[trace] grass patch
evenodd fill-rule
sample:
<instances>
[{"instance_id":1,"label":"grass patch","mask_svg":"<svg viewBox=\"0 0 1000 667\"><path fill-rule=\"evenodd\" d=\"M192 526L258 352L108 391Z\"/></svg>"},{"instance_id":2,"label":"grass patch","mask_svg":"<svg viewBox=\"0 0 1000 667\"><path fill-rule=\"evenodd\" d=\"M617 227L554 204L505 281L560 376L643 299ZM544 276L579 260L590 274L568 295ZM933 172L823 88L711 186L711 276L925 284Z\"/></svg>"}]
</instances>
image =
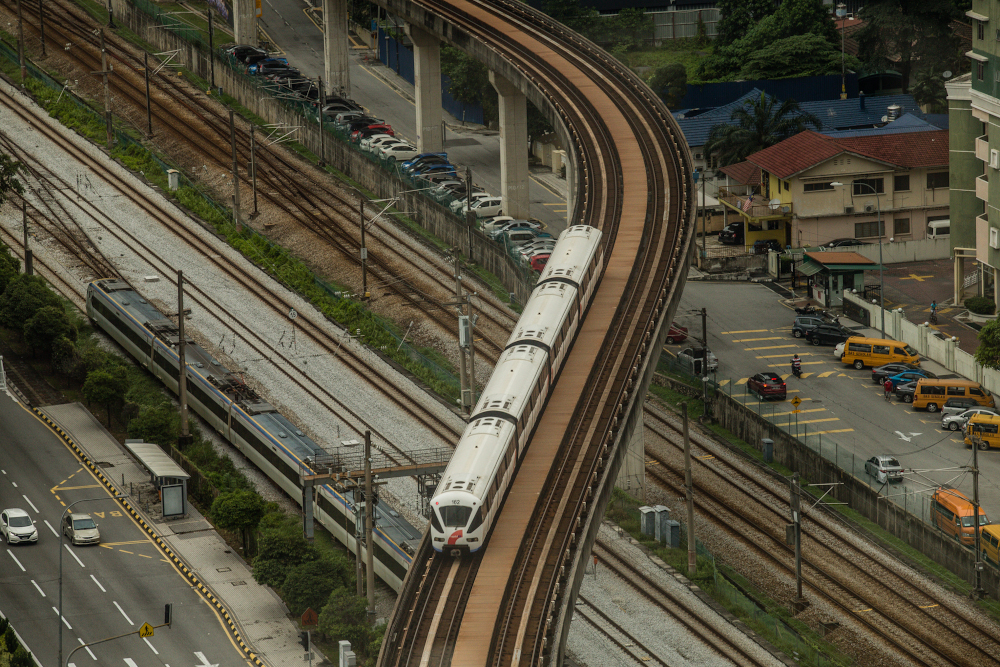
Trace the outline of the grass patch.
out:
<instances>
[{"instance_id":1,"label":"grass patch","mask_svg":"<svg viewBox=\"0 0 1000 667\"><path fill-rule=\"evenodd\" d=\"M694 84L698 83L697 74L698 67L703 59L711 54L711 45L700 47L692 40L664 40L668 43L662 47L649 48L616 55L624 64L633 70L640 67L647 67L651 69L647 78L658 69L670 63L680 63L684 66L687 73L688 83Z\"/></svg>"}]
</instances>

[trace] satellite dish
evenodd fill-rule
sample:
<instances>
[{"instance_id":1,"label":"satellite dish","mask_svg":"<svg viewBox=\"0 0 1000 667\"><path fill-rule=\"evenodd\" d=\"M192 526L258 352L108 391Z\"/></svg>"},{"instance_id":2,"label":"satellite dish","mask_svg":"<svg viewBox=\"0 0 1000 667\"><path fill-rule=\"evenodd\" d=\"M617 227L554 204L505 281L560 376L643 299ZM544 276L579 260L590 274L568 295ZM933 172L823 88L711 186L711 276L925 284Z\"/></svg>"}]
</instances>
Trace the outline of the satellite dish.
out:
<instances>
[{"instance_id":1,"label":"satellite dish","mask_svg":"<svg viewBox=\"0 0 1000 667\"><path fill-rule=\"evenodd\" d=\"M947 70L942 73L943 78L947 79L952 77L953 73L949 70Z\"/></svg>"},{"instance_id":2,"label":"satellite dish","mask_svg":"<svg viewBox=\"0 0 1000 667\"><path fill-rule=\"evenodd\" d=\"M882 116L881 119L882 122L888 122L888 116Z\"/></svg>"},{"instance_id":3,"label":"satellite dish","mask_svg":"<svg viewBox=\"0 0 1000 667\"><path fill-rule=\"evenodd\" d=\"M769 206L772 210L777 209L777 208L781 203L780 199L776 198L769 200Z\"/></svg>"}]
</instances>

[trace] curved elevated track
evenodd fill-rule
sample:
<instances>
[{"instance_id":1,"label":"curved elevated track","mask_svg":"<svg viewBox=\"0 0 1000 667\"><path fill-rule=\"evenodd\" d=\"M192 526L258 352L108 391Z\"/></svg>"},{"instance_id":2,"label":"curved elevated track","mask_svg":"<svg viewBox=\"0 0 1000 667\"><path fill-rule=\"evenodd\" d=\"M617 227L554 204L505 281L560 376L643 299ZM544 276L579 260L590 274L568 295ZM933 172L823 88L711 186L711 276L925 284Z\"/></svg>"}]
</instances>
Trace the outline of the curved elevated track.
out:
<instances>
[{"instance_id":1,"label":"curved elevated track","mask_svg":"<svg viewBox=\"0 0 1000 667\"><path fill-rule=\"evenodd\" d=\"M541 103L572 146L576 168L576 198L572 224L588 224L602 229L607 246L601 280L579 334L537 428L485 550L460 559L432 552L426 537L405 582L378 659L381 667L524 665L559 664L580 577L603 510L634 428L641 422L642 397L646 387L682 287L693 228L693 186L688 149L677 126L660 100L633 74L594 45L517 0L472 1L462 0L390 0L380 5L472 54L521 87L531 100Z\"/></svg>"}]
</instances>

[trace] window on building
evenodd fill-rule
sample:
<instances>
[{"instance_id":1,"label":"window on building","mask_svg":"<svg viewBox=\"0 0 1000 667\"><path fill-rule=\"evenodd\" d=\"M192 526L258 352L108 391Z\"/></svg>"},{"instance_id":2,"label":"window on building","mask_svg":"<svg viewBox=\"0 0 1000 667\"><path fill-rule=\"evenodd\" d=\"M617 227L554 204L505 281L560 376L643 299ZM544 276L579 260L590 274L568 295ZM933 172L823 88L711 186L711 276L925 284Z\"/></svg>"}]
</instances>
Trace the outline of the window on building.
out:
<instances>
[{"instance_id":1,"label":"window on building","mask_svg":"<svg viewBox=\"0 0 1000 667\"><path fill-rule=\"evenodd\" d=\"M931 172L927 174L927 189L944 188L949 188L949 172L945 171L946 172Z\"/></svg>"},{"instance_id":2,"label":"window on building","mask_svg":"<svg viewBox=\"0 0 1000 667\"><path fill-rule=\"evenodd\" d=\"M884 192L884 178L878 178L876 179L855 179L853 182L853 195L857 196L868 195L875 193L880 194Z\"/></svg>"},{"instance_id":3,"label":"window on building","mask_svg":"<svg viewBox=\"0 0 1000 667\"><path fill-rule=\"evenodd\" d=\"M984 40L985 27L985 23L981 21L977 21L977 40Z\"/></svg>"},{"instance_id":4,"label":"window on building","mask_svg":"<svg viewBox=\"0 0 1000 667\"><path fill-rule=\"evenodd\" d=\"M894 235L908 235L911 233L910 228L910 218L895 218L893 222Z\"/></svg>"},{"instance_id":5,"label":"window on building","mask_svg":"<svg viewBox=\"0 0 1000 667\"><path fill-rule=\"evenodd\" d=\"M786 192L790 190L790 183L787 181L785 181L784 184L784 189Z\"/></svg>"},{"instance_id":6,"label":"window on building","mask_svg":"<svg viewBox=\"0 0 1000 667\"><path fill-rule=\"evenodd\" d=\"M976 61L976 76L978 81L983 81L985 76L985 62L981 61Z\"/></svg>"},{"instance_id":7,"label":"window on building","mask_svg":"<svg viewBox=\"0 0 1000 667\"><path fill-rule=\"evenodd\" d=\"M865 222L855 223L855 238L875 238L879 237L879 221L871 221L869 222Z\"/></svg>"},{"instance_id":8,"label":"window on building","mask_svg":"<svg viewBox=\"0 0 1000 667\"><path fill-rule=\"evenodd\" d=\"M835 188L828 182L824 182L822 183L808 183L804 184L804 192L812 192L829 190L833 190Z\"/></svg>"},{"instance_id":9,"label":"window on building","mask_svg":"<svg viewBox=\"0 0 1000 667\"><path fill-rule=\"evenodd\" d=\"M903 174L899 175L894 175L894 191L909 191L910 189L909 174Z\"/></svg>"}]
</instances>

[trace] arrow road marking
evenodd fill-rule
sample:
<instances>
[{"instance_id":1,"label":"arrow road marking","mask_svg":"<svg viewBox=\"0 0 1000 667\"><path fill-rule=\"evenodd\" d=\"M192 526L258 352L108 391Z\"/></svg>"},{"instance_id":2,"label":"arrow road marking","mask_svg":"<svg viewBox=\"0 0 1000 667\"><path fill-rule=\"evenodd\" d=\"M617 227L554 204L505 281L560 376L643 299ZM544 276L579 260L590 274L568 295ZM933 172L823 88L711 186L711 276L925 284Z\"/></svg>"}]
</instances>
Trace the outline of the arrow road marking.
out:
<instances>
[{"instance_id":1,"label":"arrow road marking","mask_svg":"<svg viewBox=\"0 0 1000 667\"><path fill-rule=\"evenodd\" d=\"M7 551L10 556L23 572L27 572L26 571L24 567L9 549Z\"/></svg>"},{"instance_id":2,"label":"arrow road marking","mask_svg":"<svg viewBox=\"0 0 1000 667\"><path fill-rule=\"evenodd\" d=\"M911 432L908 437L898 430L894 432L904 441L909 442L915 437L923 434L921 433L917 433Z\"/></svg>"},{"instance_id":3,"label":"arrow road marking","mask_svg":"<svg viewBox=\"0 0 1000 667\"><path fill-rule=\"evenodd\" d=\"M39 513L39 511L30 500L26 495L22 495L22 496L25 500L32 508L36 513Z\"/></svg>"},{"instance_id":4,"label":"arrow road marking","mask_svg":"<svg viewBox=\"0 0 1000 667\"><path fill-rule=\"evenodd\" d=\"M202 652L194 652L194 655L199 659L201 664L194 666L197 667L218 667L218 664L211 664Z\"/></svg>"}]
</instances>

